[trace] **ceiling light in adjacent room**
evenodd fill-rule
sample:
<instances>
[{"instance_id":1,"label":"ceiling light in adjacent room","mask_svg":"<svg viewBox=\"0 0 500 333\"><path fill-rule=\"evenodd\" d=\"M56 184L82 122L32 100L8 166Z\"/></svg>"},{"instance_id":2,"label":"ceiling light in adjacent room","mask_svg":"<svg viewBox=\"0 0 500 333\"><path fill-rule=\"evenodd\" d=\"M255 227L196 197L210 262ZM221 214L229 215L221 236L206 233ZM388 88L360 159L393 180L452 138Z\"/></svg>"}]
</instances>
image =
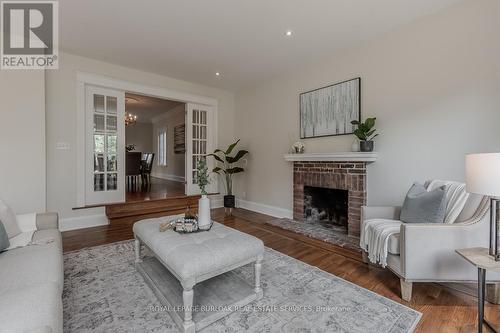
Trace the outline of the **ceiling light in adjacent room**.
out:
<instances>
[{"instance_id":1,"label":"ceiling light in adjacent room","mask_svg":"<svg viewBox=\"0 0 500 333\"><path fill-rule=\"evenodd\" d=\"M137 121L137 115L134 115L130 113L125 115L125 125L127 126L135 124Z\"/></svg>"},{"instance_id":2,"label":"ceiling light in adjacent room","mask_svg":"<svg viewBox=\"0 0 500 333\"><path fill-rule=\"evenodd\" d=\"M220 72L216 72L215 74L216 76L220 76Z\"/></svg>"},{"instance_id":3,"label":"ceiling light in adjacent room","mask_svg":"<svg viewBox=\"0 0 500 333\"><path fill-rule=\"evenodd\" d=\"M286 38L287 37L291 37L293 33L291 30L287 30L285 33Z\"/></svg>"}]
</instances>

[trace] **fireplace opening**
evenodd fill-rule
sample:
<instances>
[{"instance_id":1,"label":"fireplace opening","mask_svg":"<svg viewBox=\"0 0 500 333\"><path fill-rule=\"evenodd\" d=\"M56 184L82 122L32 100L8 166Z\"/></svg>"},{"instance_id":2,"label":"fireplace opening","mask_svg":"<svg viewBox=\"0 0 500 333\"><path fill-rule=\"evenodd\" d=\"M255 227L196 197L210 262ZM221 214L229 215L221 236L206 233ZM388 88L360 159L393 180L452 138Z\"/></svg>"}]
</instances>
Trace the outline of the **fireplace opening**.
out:
<instances>
[{"instance_id":1,"label":"fireplace opening","mask_svg":"<svg viewBox=\"0 0 500 333\"><path fill-rule=\"evenodd\" d=\"M348 190L333 189L320 187L304 186L304 217L306 221L311 222L321 222L319 223L345 227L347 230L348 222Z\"/></svg>"}]
</instances>

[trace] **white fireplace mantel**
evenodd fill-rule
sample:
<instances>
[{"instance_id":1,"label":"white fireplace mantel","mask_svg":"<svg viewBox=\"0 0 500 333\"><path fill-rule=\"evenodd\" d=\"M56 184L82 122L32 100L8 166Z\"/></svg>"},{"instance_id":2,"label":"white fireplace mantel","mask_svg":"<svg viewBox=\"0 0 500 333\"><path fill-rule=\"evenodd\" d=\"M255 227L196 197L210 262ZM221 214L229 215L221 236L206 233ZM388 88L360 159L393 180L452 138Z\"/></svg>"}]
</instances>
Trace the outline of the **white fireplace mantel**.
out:
<instances>
[{"instance_id":1,"label":"white fireplace mantel","mask_svg":"<svg viewBox=\"0 0 500 333\"><path fill-rule=\"evenodd\" d=\"M285 160L290 162L311 161L318 161L341 162L364 162L368 163L375 162L379 155L375 152L337 152L335 153L313 153L291 154L285 154L284 157Z\"/></svg>"}]
</instances>

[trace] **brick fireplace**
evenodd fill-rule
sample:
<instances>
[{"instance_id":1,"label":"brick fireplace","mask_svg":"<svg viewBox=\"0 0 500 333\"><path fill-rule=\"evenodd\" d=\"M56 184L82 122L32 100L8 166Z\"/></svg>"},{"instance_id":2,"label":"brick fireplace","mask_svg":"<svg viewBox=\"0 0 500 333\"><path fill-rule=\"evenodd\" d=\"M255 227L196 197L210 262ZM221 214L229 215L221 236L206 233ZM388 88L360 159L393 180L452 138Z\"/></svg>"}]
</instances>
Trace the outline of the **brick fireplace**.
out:
<instances>
[{"instance_id":1,"label":"brick fireplace","mask_svg":"<svg viewBox=\"0 0 500 333\"><path fill-rule=\"evenodd\" d=\"M285 159L293 162L293 214L294 220L305 221L304 191L304 187L317 187L331 189L346 190L348 194L348 211L347 232L349 236L359 237L360 229L361 206L366 204L366 164L375 160L377 156L372 153L371 157L361 161L359 157L352 161L324 161L306 160L308 156L302 156L286 155ZM317 154L310 159L318 159ZM367 153L351 153L359 155ZM349 159L347 155L344 159Z\"/></svg>"}]
</instances>

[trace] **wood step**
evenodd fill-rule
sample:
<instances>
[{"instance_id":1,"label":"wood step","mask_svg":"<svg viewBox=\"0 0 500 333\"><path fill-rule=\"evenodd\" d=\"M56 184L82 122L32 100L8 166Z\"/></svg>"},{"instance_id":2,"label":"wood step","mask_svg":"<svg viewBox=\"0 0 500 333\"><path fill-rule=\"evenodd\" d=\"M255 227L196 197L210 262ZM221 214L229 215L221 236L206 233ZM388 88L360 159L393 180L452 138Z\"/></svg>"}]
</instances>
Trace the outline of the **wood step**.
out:
<instances>
[{"instance_id":1,"label":"wood step","mask_svg":"<svg viewBox=\"0 0 500 333\"><path fill-rule=\"evenodd\" d=\"M181 196L155 200L137 202L121 203L106 205L106 214L111 224L127 221L128 222L137 221L148 218L179 214L184 213L187 207L190 206L193 210L197 211L200 195L194 195L192 196Z\"/></svg>"}]
</instances>

